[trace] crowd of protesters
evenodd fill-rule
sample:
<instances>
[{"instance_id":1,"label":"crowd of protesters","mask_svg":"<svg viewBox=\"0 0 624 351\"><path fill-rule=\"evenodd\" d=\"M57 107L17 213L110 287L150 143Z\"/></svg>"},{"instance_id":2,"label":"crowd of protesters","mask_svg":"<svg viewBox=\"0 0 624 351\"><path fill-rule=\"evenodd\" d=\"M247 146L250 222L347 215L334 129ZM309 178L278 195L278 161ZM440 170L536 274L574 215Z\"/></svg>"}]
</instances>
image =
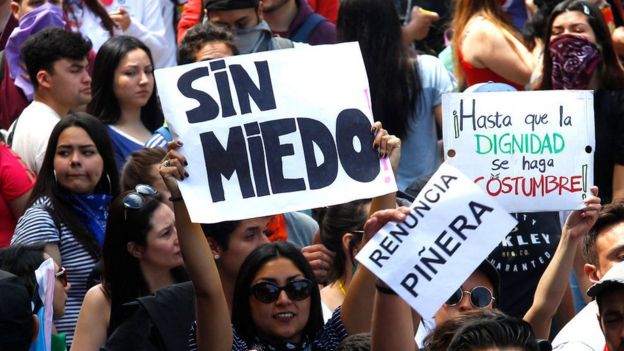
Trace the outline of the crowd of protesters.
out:
<instances>
[{"instance_id":1,"label":"crowd of protesters","mask_svg":"<svg viewBox=\"0 0 624 351\"><path fill-rule=\"evenodd\" d=\"M619 0L31 0L0 0L0 350L452 350L512 349L529 350L624 350L624 246L624 4ZM157 69L238 55L358 41L370 87L372 149L392 164L399 192L306 211L214 223L192 223L178 184L189 177L186 157L179 150L183 143L166 124L154 74ZM442 94L469 89L480 91L509 90L593 90L595 127L594 182L579 211L512 213L518 224L441 306L432 321L426 321L390 288L355 260L356 254L386 222L404 220L411 202L442 162Z\"/></svg>"}]
</instances>

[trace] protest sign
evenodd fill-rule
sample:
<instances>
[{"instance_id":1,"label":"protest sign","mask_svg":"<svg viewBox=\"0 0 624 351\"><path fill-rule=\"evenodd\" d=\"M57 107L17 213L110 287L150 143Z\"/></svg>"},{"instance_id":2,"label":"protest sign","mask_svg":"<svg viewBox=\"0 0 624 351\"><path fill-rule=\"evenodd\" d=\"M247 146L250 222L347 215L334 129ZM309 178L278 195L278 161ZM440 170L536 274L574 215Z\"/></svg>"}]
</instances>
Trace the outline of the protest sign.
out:
<instances>
[{"instance_id":1,"label":"protest sign","mask_svg":"<svg viewBox=\"0 0 624 351\"><path fill-rule=\"evenodd\" d=\"M559 91L460 93L445 94L442 99L444 124L443 133L446 162L453 165L478 184L510 212L552 211L583 208L583 200L593 184L594 123L593 104L593 94L589 91L570 91Z\"/></svg>"},{"instance_id":2,"label":"protest sign","mask_svg":"<svg viewBox=\"0 0 624 351\"><path fill-rule=\"evenodd\" d=\"M411 206L411 212L402 223L389 222L373 237L357 255L356 259L392 288L425 319L432 318L436 311L469 276L518 222L467 177L448 164L443 164L425 186Z\"/></svg>"},{"instance_id":3,"label":"protest sign","mask_svg":"<svg viewBox=\"0 0 624 351\"><path fill-rule=\"evenodd\" d=\"M243 55L159 70L155 73L162 105L169 127L185 143L181 151L187 158L190 177L179 183L193 222L214 222L249 218L330 205L389 193L397 189L388 159L380 160L372 148L373 136L371 132L372 117L366 72L357 42L337 45L308 47Z\"/></svg>"}]
</instances>

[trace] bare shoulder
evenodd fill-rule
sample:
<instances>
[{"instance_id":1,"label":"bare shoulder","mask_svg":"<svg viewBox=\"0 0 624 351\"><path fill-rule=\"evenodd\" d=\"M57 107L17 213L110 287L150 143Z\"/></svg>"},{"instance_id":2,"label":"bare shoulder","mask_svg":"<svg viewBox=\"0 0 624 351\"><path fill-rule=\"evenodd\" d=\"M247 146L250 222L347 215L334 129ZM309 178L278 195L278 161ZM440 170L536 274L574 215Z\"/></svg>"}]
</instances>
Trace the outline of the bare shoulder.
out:
<instances>
[{"instance_id":1,"label":"bare shoulder","mask_svg":"<svg viewBox=\"0 0 624 351\"><path fill-rule=\"evenodd\" d=\"M86 294L83 304L88 308L94 310L102 312L106 311L110 311L110 300L107 296L101 284L98 284L89 289Z\"/></svg>"}]
</instances>

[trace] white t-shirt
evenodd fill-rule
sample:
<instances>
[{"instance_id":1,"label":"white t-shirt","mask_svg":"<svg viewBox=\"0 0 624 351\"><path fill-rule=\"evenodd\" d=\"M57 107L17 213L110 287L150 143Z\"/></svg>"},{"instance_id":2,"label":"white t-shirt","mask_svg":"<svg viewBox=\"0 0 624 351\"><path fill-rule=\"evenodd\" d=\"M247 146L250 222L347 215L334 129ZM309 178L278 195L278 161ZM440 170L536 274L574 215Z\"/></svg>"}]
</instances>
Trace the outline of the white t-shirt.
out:
<instances>
[{"instance_id":1,"label":"white t-shirt","mask_svg":"<svg viewBox=\"0 0 624 351\"><path fill-rule=\"evenodd\" d=\"M37 174L41 167L51 132L55 126L60 120L60 116L51 108L47 105L38 101L34 101L24 109L18 119L14 121L8 131L14 130L14 134L11 148L17 153L28 167Z\"/></svg>"},{"instance_id":2,"label":"white t-shirt","mask_svg":"<svg viewBox=\"0 0 624 351\"><path fill-rule=\"evenodd\" d=\"M563 351L564 350L568 351L572 350L585 351L603 351L606 342L597 318L598 312L597 302L593 301L585 307L571 320L560 331L552 342L553 350Z\"/></svg>"}]
</instances>

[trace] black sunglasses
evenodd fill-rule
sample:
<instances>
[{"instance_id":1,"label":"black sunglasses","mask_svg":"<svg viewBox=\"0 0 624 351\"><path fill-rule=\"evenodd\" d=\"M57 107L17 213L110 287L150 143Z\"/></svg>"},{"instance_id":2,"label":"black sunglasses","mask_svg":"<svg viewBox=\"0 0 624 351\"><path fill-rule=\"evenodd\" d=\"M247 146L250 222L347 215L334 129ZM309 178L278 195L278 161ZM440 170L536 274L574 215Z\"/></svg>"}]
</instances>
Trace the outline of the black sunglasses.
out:
<instances>
[{"instance_id":1,"label":"black sunglasses","mask_svg":"<svg viewBox=\"0 0 624 351\"><path fill-rule=\"evenodd\" d=\"M159 193L158 191L150 185L143 184L139 184L135 186L135 191L127 194L123 199L124 211L124 220L127 220L127 209L138 210L142 208L145 204L145 196L153 196Z\"/></svg>"},{"instance_id":2,"label":"black sunglasses","mask_svg":"<svg viewBox=\"0 0 624 351\"><path fill-rule=\"evenodd\" d=\"M272 282L261 282L252 286L250 290L251 294L259 301L263 303L271 303L276 301L281 293L282 290L285 291L289 299L296 301L300 301L310 297L312 290L312 282L307 279L299 279L288 282L285 286L279 286Z\"/></svg>"},{"instance_id":3,"label":"black sunglasses","mask_svg":"<svg viewBox=\"0 0 624 351\"><path fill-rule=\"evenodd\" d=\"M472 305L477 308L484 308L491 304L495 299L492 293L488 288L481 286L477 286L469 291L465 291L460 288L456 290L446 302L447 305L454 306L460 303L464 297L464 293L470 294L470 301Z\"/></svg>"}]
</instances>

